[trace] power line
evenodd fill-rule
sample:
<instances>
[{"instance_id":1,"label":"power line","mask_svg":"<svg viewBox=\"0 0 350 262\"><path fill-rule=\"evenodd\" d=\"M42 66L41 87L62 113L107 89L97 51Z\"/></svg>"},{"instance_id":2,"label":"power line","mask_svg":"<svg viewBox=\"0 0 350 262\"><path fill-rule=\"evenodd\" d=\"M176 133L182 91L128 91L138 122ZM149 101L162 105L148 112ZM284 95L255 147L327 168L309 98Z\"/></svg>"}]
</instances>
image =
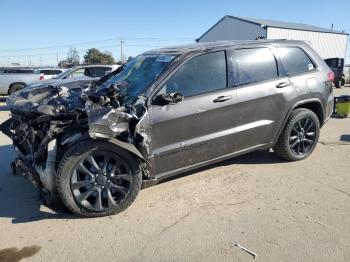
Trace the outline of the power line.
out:
<instances>
[{"instance_id":1,"label":"power line","mask_svg":"<svg viewBox=\"0 0 350 262\"><path fill-rule=\"evenodd\" d=\"M41 53L35 54L31 54L11 55L1 55L0 58L11 58L30 57L45 56L52 55L65 54L67 53L67 49L66 51L56 52ZM157 45L137 44L125 44L125 41L123 41L123 47L141 47L158 48L165 47L162 45ZM96 48L103 49L108 48L112 48L117 47L122 45L118 44L115 44L117 45L112 45L100 46L94 47ZM84 52L90 48L85 48L83 49L77 49L78 52Z\"/></svg>"},{"instance_id":2,"label":"power line","mask_svg":"<svg viewBox=\"0 0 350 262\"><path fill-rule=\"evenodd\" d=\"M119 38L115 37L117 38L111 38L102 40L90 41L60 45L56 45L40 47L36 47L19 49L0 49L0 52L4 53L9 52L17 52L28 51L52 49L63 48L68 48L72 46L78 46L92 44L100 43L104 42L115 41L120 39L120 36ZM175 38L167 38L147 37L122 37L122 39L132 41L151 41L162 42L166 42L173 41L171 42L178 41L193 41L193 39L191 38L183 38L179 37Z\"/></svg>"}]
</instances>

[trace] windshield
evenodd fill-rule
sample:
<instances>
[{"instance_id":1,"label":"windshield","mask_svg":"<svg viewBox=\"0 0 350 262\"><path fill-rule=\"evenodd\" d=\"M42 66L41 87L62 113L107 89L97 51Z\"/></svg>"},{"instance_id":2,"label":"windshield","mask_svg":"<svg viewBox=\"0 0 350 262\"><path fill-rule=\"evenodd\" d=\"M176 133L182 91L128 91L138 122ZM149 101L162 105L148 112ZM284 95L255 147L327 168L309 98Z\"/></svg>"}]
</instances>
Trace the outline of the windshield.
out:
<instances>
[{"instance_id":1,"label":"windshield","mask_svg":"<svg viewBox=\"0 0 350 262\"><path fill-rule=\"evenodd\" d=\"M100 85L101 88L108 88L112 84L119 84L121 89L120 94L123 98L124 103L128 103L133 101L138 96L142 95L146 90L154 81L168 66L173 60L176 57L172 55L150 54L143 54L138 56L126 64L123 69L120 73L111 77Z\"/></svg>"}]
</instances>

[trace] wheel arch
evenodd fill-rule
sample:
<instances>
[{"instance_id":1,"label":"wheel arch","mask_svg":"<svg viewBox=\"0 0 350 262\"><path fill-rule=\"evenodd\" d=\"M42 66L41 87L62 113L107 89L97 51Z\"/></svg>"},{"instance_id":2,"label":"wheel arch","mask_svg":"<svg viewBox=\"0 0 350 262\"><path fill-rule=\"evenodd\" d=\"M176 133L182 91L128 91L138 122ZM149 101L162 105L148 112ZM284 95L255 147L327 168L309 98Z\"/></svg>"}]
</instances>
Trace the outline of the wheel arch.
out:
<instances>
[{"instance_id":1,"label":"wheel arch","mask_svg":"<svg viewBox=\"0 0 350 262\"><path fill-rule=\"evenodd\" d=\"M313 100L302 101L301 103L297 103L292 109L290 112L296 109L301 108L305 108L310 110L315 113L319 120L320 124L320 126L322 126L324 122L324 112L322 104L320 100L316 99L311 99Z\"/></svg>"},{"instance_id":2,"label":"wheel arch","mask_svg":"<svg viewBox=\"0 0 350 262\"><path fill-rule=\"evenodd\" d=\"M122 141L115 138L105 137L93 137L93 138L89 136L88 132L83 132L85 133L81 133L74 139L69 140L70 138L65 139L67 140L62 141L61 145L65 147L65 151L72 146L77 143L80 142L87 140L91 140L98 141L98 140L102 141L106 141L112 143L117 146L131 153L145 163L146 161L144 157L141 153L136 147L135 145L125 142ZM74 134L71 136L70 137L74 137Z\"/></svg>"},{"instance_id":3,"label":"wheel arch","mask_svg":"<svg viewBox=\"0 0 350 262\"><path fill-rule=\"evenodd\" d=\"M274 143L275 144L280 136L282 132L284 127L288 120L291 114L295 109L304 108L308 109L315 113L318 118L320 122L320 124L321 128L324 122L324 112L321 100L317 98L311 98L313 99L309 99L296 102L289 110L282 124L279 129L276 137Z\"/></svg>"}]
</instances>

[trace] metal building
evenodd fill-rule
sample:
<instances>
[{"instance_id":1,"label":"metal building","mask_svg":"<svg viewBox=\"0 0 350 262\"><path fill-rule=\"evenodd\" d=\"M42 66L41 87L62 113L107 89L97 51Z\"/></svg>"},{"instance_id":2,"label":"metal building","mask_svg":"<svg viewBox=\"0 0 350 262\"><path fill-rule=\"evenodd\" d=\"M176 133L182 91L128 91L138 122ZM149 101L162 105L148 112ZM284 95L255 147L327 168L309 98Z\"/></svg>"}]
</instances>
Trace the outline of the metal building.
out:
<instances>
[{"instance_id":1,"label":"metal building","mask_svg":"<svg viewBox=\"0 0 350 262\"><path fill-rule=\"evenodd\" d=\"M318 27L299 23L294 23L252 18L246 18L230 16L225 16L206 32L202 36L197 39L197 42L208 42L224 40L253 40L259 37L267 39L277 39L302 40L308 42L319 54L324 59L337 57L345 59L346 55L348 37L347 33L337 31Z\"/></svg>"}]
</instances>

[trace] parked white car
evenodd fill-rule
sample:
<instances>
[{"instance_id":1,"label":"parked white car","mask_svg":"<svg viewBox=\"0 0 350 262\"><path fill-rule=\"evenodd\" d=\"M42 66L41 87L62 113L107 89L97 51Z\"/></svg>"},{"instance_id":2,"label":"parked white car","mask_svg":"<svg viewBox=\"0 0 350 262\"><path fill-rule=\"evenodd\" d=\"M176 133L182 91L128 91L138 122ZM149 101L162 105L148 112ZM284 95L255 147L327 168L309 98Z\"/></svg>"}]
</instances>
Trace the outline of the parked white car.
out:
<instances>
[{"instance_id":1,"label":"parked white car","mask_svg":"<svg viewBox=\"0 0 350 262\"><path fill-rule=\"evenodd\" d=\"M22 89L25 86L34 82L36 82L44 79L44 75L39 72L38 70L27 68L0 68L0 95L10 95L15 92Z\"/></svg>"},{"instance_id":2,"label":"parked white car","mask_svg":"<svg viewBox=\"0 0 350 262\"><path fill-rule=\"evenodd\" d=\"M47 80L45 79L50 79L64 72L65 71L64 69L56 68L42 68L37 70L39 71L39 72L43 74L44 74L44 79Z\"/></svg>"},{"instance_id":3,"label":"parked white car","mask_svg":"<svg viewBox=\"0 0 350 262\"><path fill-rule=\"evenodd\" d=\"M36 88L40 86L57 85L64 85L65 87L72 88L84 89L92 83L98 81L102 77L113 71L114 71L120 67L120 65L86 65L82 66L77 66L66 70L60 74L49 79L35 82L26 86L29 88Z\"/></svg>"}]
</instances>

